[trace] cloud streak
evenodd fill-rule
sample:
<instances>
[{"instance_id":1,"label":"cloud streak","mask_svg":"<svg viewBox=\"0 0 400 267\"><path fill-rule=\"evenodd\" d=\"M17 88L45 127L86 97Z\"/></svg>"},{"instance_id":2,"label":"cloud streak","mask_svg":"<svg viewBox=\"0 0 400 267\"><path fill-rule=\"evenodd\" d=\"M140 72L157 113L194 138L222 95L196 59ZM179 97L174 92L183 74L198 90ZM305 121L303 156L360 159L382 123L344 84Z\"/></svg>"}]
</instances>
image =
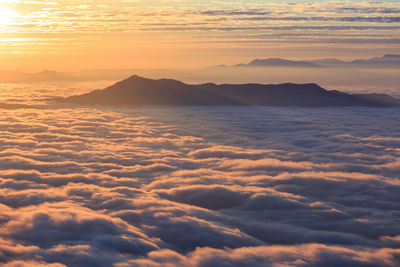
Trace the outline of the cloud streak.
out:
<instances>
[{"instance_id":1,"label":"cloud streak","mask_svg":"<svg viewBox=\"0 0 400 267\"><path fill-rule=\"evenodd\" d=\"M320 1L298 1L290 3L282 3L278 1L248 1L244 4L236 1L160 1L115 1L111 4L106 1L97 1L89 0L83 6L81 1L53 1L7 2L6 4L20 13L19 18L15 19L2 31L6 36L3 42L7 44L13 42L13 46L2 46L2 54L34 54L49 53L62 54L74 49L75 53L95 50L104 55L104 51L116 46L114 40L118 40L118 50L130 51L132 47L139 49L152 49L163 51L167 48L182 47L196 50L198 44L207 44L207 48L216 48L222 45L239 47L246 50L250 47L283 44L296 45L300 47L305 43L317 45L322 44L339 43L350 48L352 44L372 44L377 48L382 44L397 44L400 37L398 29L400 9L398 2ZM254 42L253 36L263 35L264 39ZM299 36L292 36L294 29ZM67 51L65 43L69 44ZM11 32L16 33L9 36Z\"/></svg>"}]
</instances>

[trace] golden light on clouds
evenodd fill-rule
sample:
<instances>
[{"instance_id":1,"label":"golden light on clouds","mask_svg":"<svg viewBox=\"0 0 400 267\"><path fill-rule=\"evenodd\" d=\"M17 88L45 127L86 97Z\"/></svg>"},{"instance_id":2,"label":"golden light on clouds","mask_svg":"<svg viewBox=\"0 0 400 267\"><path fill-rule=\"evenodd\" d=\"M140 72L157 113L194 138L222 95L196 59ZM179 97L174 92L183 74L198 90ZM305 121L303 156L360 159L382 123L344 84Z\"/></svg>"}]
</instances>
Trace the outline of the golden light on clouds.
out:
<instances>
[{"instance_id":1,"label":"golden light on clouds","mask_svg":"<svg viewBox=\"0 0 400 267\"><path fill-rule=\"evenodd\" d=\"M244 62L260 57L280 57L298 59L335 57L343 59L352 59L400 53L399 41L400 37L400 1L383 2L379 1L363 2L357 0L345 1L308 1L302 0L290 1L290 4L272 0L266 1L253 0L243 1L219 0L202 1L184 0L165 1L119 0L112 1L98 0L79 1L75 0L36 1L0 0L0 69L22 69L28 71L39 71L45 69L67 70L72 71L97 68L109 69L130 68L188 68Z\"/></svg>"},{"instance_id":2,"label":"golden light on clouds","mask_svg":"<svg viewBox=\"0 0 400 267\"><path fill-rule=\"evenodd\" d=\"M122 267L289 266L296 267L339 266L400 267L400 0L0 0L0 267Z\"/></svg>"},{"instance_id":3,"label":"golden light on clouds","mask_svg":"<svg viewBox=\"0 0 400 267\"><path fill-rule=\"evenodd\" d=\"M12 23L13 19L17 18L19 15L18 13L11 8L7 6L4 5L0 5L0 27L2 27Z\"/></svg>"}]
</instances>

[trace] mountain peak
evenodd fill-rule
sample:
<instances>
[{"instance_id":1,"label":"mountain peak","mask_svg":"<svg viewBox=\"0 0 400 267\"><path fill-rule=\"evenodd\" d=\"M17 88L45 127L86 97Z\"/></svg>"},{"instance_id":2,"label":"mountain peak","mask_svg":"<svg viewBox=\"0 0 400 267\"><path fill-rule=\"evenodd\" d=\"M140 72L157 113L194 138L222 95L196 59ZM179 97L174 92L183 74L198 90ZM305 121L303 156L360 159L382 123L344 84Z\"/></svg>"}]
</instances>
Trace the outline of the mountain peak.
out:
<instances>
[{"instance_id":1,"label":"mountain peak","mask_svg":"<svg viewBox=\"0 0 400 267\"><path fill-rule=\"evenodd\" d=\"M177 80L167 79L158 79L160 80L148 79L135 75L103 90L99 90L86 94L55 100L63 102L69 102L88 105L128 106L149 105L171 105L175 106L184 105L204 106L211 105L246 106L295 106L314 107L337 106L364 106L377 107L400 106L400 101L392 97L379 95L368 95L358 96L340 92L328 91L314 83L304 84L298 84L290 83L273 85L259 84L226 84L218 85L211 83L196 85L186 84Z\"/></svg>"},{"instance_id":2,"label":"mountain peak","mask_svg":"<svg viewBox=\"0 0 400 267\"><path fill-rule=\"evenodd\" d=\"M289 60L280 58L268 58L266 59L255 59L253 60L248 64L245 66L256 67L306 67L323 67L315 63L310 62L302 61Z\"/></svg>"},{"instance_id":3,"label":"mountain peak","mask_svg":"<svg viewBox=\"0 0 400 267\"><path fill-rule=\"evenodd\" d=\"M400 55L388 54L387 54L382 57L385 59L400 59Z\"/></svg>"}]
</instances>

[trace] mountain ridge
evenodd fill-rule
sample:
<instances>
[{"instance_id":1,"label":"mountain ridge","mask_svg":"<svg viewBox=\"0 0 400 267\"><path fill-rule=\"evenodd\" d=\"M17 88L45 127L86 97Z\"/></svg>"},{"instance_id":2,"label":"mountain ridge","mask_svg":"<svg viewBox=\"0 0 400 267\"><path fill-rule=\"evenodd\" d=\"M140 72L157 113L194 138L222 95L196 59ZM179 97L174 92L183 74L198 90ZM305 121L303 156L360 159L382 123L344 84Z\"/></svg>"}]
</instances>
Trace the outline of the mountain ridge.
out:
<instances>
[{"instance_id":1,"label":"mountain ridge","mask_svg":"<svg viewBox=\"0 0 400 267\"><path fill-rule=\"evenodd\" d=\"M360 67L361 66L369 67L374 66L378 66L380 67L385 66L389 67L400 66L400 55L391 54L387 54L381 57L374 57L366 59L359 59L347 61L341 60L334 58L326 58L311 60L292 60L281 58L277 58L255 59L246 64L244 63L240 63L230 67L289 67L312 68L322 68L334 66ZM226 67L225 65L222 66Z\"/></svg>"},{"instance_id":2,"label":"mountain ridge","mask_svg":"<svg viewBox=\"0 0 400 267\"><path fill-rule=\"evenodd\" d=\"M183 105L208 106L213 105L242 106L250 105L253 106L294 106L313 107L356 106L379 107L391 107L400 106L400 100L384 94L361 94L353 95L338 91L329 91L314 83L302 84L289 83L279 84L258 84L254 83L242 84L221 84L209 83L193 85L184 83L180 81L172 79L161 79L155 80L134 75L126 79L118 82L113 85L101 90L96 90L85 94L62 98L50 99L55 101L85 105L123 106L124 107L144 105L174 105L179 106Z\"/></svg>"},{"instance_id":3,"label":"mountain ridge","mask_svg":"<svg viewBox=\"0 0 400 267\"><path fill-rule=\"evenodd\" d=\"M17 70L0 70L0 83L21 83L78 82L113 81L122 79L133 73L140 73L143 75L148 75L160 77L163 76L179 76L186 75L198 77L205 75L202 71L210 71L221 70L224 72L232 69L241 70L241 68L246 68L249 70L267 68L287 68L313 70L334 70L340 68L366 69L371 68L386 68L390 69L400 67L400 55L388 54L381 57L377 57L366 59L358 59L350 61L345 61L333 58L326 58L310 60L294 60L279 58L255 59L246 64L242 63L234 65L224 65L224 64L206 67L200 67L187 70L161 69L108 69L88 70L72 72L59 72L50 70L46 70L38 72L25 72Z\"/></svg>"},{"instance_id":4,"label":"mountain ridge","mask_svg":"<svg viewBox=\"0 0 400 267\"><path fill-rule=\"evenodd\" d=\"M270 58L266 59L255 59L246 65L244 66L251 67L264 67L268 66L283 67L301 67L316 68L320 68L324 67L320 65L312 62L304 61L298 61L290 60L279 58Z\"/></svg>"}]
</instances>

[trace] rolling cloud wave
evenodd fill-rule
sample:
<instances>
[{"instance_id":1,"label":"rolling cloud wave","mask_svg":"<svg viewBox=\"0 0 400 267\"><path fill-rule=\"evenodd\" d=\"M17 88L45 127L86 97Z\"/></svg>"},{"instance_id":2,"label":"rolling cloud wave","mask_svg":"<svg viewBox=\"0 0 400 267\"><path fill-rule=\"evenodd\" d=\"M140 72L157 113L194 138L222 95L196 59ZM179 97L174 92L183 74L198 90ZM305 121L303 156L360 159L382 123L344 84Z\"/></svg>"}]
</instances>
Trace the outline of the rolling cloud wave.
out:
<instances>
[{"instance_id":1,"label":"rolling cloud wave","mask_svg":"<svg viewBox=\"0 0 400 267\"><path fill-rule=\"evenodd\" d=\"M399 179L400 131L394 122L399 120L397 112L364 108L332 109L318 109L228 108L143 108L131 110L57 108L42 110L1 111L0 192L0 262L6 266L241 266L245 263L254 266L275 266L279 264L294 266L319 266L337 264L356 266L395 266L399 264Z\"/></svg>"}]
</instances>

